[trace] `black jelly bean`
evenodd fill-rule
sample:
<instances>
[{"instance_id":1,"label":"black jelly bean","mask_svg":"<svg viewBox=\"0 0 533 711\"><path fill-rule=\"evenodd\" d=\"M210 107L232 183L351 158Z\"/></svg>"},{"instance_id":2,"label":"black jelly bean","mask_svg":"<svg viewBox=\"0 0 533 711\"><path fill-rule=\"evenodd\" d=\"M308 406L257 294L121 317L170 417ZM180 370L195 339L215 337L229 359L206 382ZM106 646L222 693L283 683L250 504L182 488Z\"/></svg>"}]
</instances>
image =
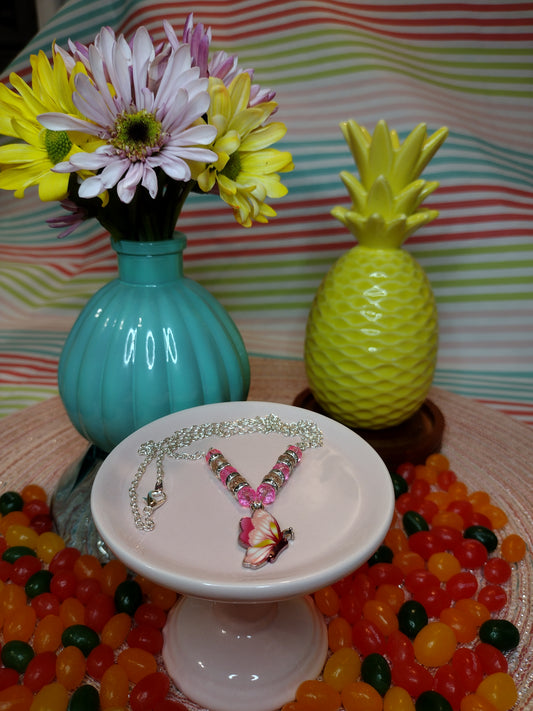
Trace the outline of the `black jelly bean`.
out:
<instances>
[{"instance_id":1,"label":"black jelly bean","mask_svg":"<svg viewBox=\"0 0 533 711\"><path fill-rule=\"evenodd\" d=\"M416 532L429 530L429 526L428 524L422 515L415 511L407 511L403 516L402 521L405 532L409 536Z\"/></svg>"},{"instance_id":2,"label":"black jelly bean","mask_svg":"<svg viewBox=\"0 0 533 711\"><path fill-rule=\"evenodd\" d=\"M376 551L367 561L369 566L372 566L378 563L392 563L393 558L394 554L391 548L385 545L380 545Z\"/></svg>"},{"instance_id":3,"label":"black jelly bean","mask_svg":"<svg viewBox=\"0 0 533 711\"><path fill-rule=\"evenodd\" d=\"M1 652L1 660L4 666L10 668L14 669L20 674L24 673L28 665L34 656L34 651L29 643L19 640L12 640L5 643Z\"/></svg>"},{"instance_id":4,"label":"black jelly bean","mask_svg":"<svg viewBox=\"0 0 533 711\"><path fill-rule=\"evenodd\" d=\"M8 491L0 496L0 514L4 516L13 511L21 511L24 505L24 501L22 497L18 492L12 491Z\"/></svg>"},{"instance_id":5,"label":"black jelly bean","mask_svg":"<svg viewBox=\"0 0 533 711\"><path fill-rule=\"evenodd\" d=\"M395 499L398 499L402 494L407 493L408 489L408 485L404 478L399 475L395 473L390 474L393 486L394 491Z\"/></svg>"},{"instance_id":6,"label":"black jelly bean","mask_svg":"<svg viewBox=\"0 0 533 711\"><path fill-rule=\"evenodd\" d=\"M490 644L503 652L508 651L514 648L519 644L520 638L519 632L515 625L509 621L504 619L489 619L482 624L479 630L479 636L481 641Z\"/></svg>"},{"instance_id":7,"label":"black jelly bean","mask_svg":"<svg viewBox=\"0 0 533 711\"><path fill-rule=\"evenodd\" d=\"M39 570L30 577L25 586L25 592L29 598L33 598L43 593L50 591L50 582L53 576L53 574L48 570Z\"/></svg>"},{"instance_id":8,"label":"black jelly bean","mask_svg":"<svg viewBox=\"0 0 533 711\"><path fill-rule=\"evenodd\" d=\"M100 711L100 703L99 694L96 688L89 684L85 684L77 688L73 693L69 700L67 711Z\"/></svg>"},{"instance_id":9,"label":"black jelly bean","mask_svg":"<svg viewBox=\"0 0 533 711\"><path fill-rule=\"evenodd\" d=\"M411 639L414 639L420 630L428 624L428 616L424 607L420 602L413 600L408 600L402 604L398 613L399 630Z\"/></svg>"},{"instance_id":10,"label":"black jelly bean","mask_svg":"<svg viewBox=\"0 0 533 711\"><path fill-rule=\"evenodd\" d=\"M381 696L384 696L391 684L391 670L387 661L380 653L371 653L364 658L361 667L361 677L363 681L369 684L376 689Z\"/></svg>"},{"instance_id":11,"label":"black jelly bean","mask_svg":"<svg viewBox=\"0 0 533 711\"><path fill-rule=\"evenodd\" d=\"M32 549L26 546L12 546L6 549L2 555L2 560L6 561L10 563L14 563L17 559L25 555L31 555L37 557L36 552Z\"/></svg>"},{"instance_id":12,"label":"black jelly bean","mask_svg":"<svg viewBox=\"0 0 533 711\"><path fill-rule=\"evenodd\" d=\"M453 711L452 706L446 698L437 692L430 690L422 693L417 699L415 703L415 711Z\"/></svg>"},{"instance_id":13,"label":"black jelly bean","mask_svg":"<svg viewBox=\"0 0 533 711\"><path fill-rule=\"evenodd\" d=\"M78 647L86 657L87 657L94 648L100 643L100 638L96 631L85 625L81 624L77 624L67 627L62 634L62 643L64 647L71 646Z\"/></svg>"},{"instance_id":14,"label":"black jelly bean","mask_svg":"<svg viewBox=\"0 0 533 711\"><path fill-rule=\"evenodd\" d=\"M142 590L137 582L133 580L125 580L118 585L115 591L114 600L117 612L124 612L132 616L143 601L143 595Z\"/></svg>"},{"instance_id":15,"label":"black jelly bean","mask_svg":"<svg viewBox=\"0 0 533 711\"><path fill-rule=\"evenodd\" d=\"M476 540L483 544L489 553L495 551L498 545L498 539L495 533L488 528L480 525L474 525L467 528L463 533L464 538Z\"/></svg>"}]
</instances>

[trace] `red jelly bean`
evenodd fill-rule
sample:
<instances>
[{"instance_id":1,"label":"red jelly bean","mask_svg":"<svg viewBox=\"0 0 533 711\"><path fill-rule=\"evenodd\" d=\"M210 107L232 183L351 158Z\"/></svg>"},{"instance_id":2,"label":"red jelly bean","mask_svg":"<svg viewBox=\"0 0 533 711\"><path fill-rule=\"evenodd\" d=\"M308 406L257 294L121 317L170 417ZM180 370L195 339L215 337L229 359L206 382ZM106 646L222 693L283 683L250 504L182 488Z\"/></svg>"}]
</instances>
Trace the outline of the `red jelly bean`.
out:
<instances>
[{"instance_id":1,"label":"red jelly bean","mask_svg":"<svg viewBox=\"0 0 533 711\"><path fill-rule=\"evenodd\" d=\"M96 595L101 594L101 585L99 580L94 577L89 577L81 579L77 582L75 595L82 604L87 605Z\"/></svg>"},{"instance_id":2,"label":"red jelly bean","mask_svg":"<svg viewBox=\"0 0 533 711\"><path fill-rule=\"evenodd\" d=\"M450 526L432 526L432 532L443 545L445 550L449 551L453 551L456 546L463 541L463 537L461 531Z\"/></svg>"},{"instance_id":3,"label":"red jelly bean","mask_svg":"<svg viewBox=\"0 0 533 711\"><path fill-rule=\"evenodd\" d=\"M52 650L35 655L29 663L24 673L23 683L35 694L44 686L51 683L56 678L56 655Z\"/></svg>"},{"instance_id":4,"label":"red jelly bean","mask_svg":"<svg viewBox=\"0 0 533 711\"><path fill-rule=\"evenodd\" d=\"M474 652L480 661L484 674L488 675L500 672L507 673L508 669L508 665L507 660L503 653L492 644L481 642L475 647Z\"/></svg>"},{"instance_id":5,"label":"red jelly bean","mask_svg":"<svg viewBox=\"0 0 533 711\"><path fill-rule=\"evenodd\" d=\"M478 594L478 601L486 606L490 612L495 612L503 609L507 602L507 593L500 585L494 584L490 584L483 587Z\"/></svg>"},{"instance_id":6,"label":"red jelly bean","mask_svg":"<svg viewBox=\"0 0 533 711\"><path fill-rule=\"evenodd\" d=\"M48 615L59 615L60 607L60 602L58 597L52 593L48 592L44 592L31 599L31 605L34 609L39 619L41 619Z\"/></svg>"},{"instance_id":7,"label":"red jelly bean","mask_svg":"<svg viewBox=\"0 0 533 711\"><path fill-rule=\"evenodd\" d=\"M99 644L91 650L86 661L86 665L87 673L95 679L101 680L106 670L115 663L114 650L106 644Z\"/></svg>"},{"instance_id":8,"label":"red jelly bean","mask_svg":"<svg viewBox=\"0 0 533 711\"><path fill-rule=\"evenodd\" d=\"M161 672L154 672L142 678L135 686L130 694L129 700L132 711L151 711L159 707L159 703L163 701L169 691L170 681L167 675Z\"/></svg>"},{"instance_id":9,"label":"red jelly bean","mask_svg":"<svg viewBox=\"0 0 533 711\"><path fill-rule=\"evenodd\" d=\"M397 566L392 563L381 562L374 565L369 569L368 576L372 583L375 587L386 584L400 585L403 581L403 573ZM374 589L373 588L372 593L373 595Z\"/></svg>"},{"instance_id":10,"label":"red jelly bean","mask_svg":"<svg viewBox=\"0 0 533 711\"><path fill-rule=\"evenodd\" d=\"M429 617L438 617L443 610L451 606L452 600L449 592L439 586L428 586L426 587L417 588L412 595L414 600L421 603L424 607Z\"/></svg>"},{"instance_id":11,"label":"red jelly bean","mask_svg":"<svg viewBox=\"0 0 533 711\"><path fill-rule=\"evenodd\" d=\"M127 640L128 645L132 647L138 647L147 651L155 655L162 651L163 643L163 639L162 632L159 630L146 624L140 624L135 627L128 633Z\"/></svg>"},{"instance_id":12,"label":"red jelly bean","mask_svg":"<svg viewBox=\"0 0 533 711\"><path fill-rule=\"evenodd\" d=\"M470 569L480 568L486 563L488 556L487 550L483 544L474 539L464 539L453 549L453 553L460 563L463 568Z\"/></svg>"},{"instance_id":13,"label":"red jelly bean","mask_svg":"<svg viewBox=\"0 0 533 711\"><path fill-rule=\"evenodd\" d=\"M0 691L15 685L19 683L19 672L13 668L7 667L0 667Z\"/></svg>"},{"instance_id":14,"label":"red jelly bean","mask_svg":"<svg viewBox=\"0 0 533 711\"><path fill-rule=\"evenodd\" d=\"M483 669L479 658L472 649L464 647L460 647L454 654L451 660L452 667L457 678L467 692L474 692L483 678Z\"/></svg>"},{"instance_id":15,"label":"red jelly bean","mask_svg":"<svg viewBox=\"0 0 533 711\"><path fill-rule=\"evenodd\" d=\"M115 604L113 598L103 593L98 593L87 602L85 609L85 617L84 624L90 627L100 634L106 623L116 612Z\"/></svg>"},{"instance_id":16,"label":"red jelly bean","mask_svg":"<svg viewBox=\"0 0 533 711\"><path fill-rule=\"evenodd\" d=\"M474 574L469 571L461 571L448 579L445 586L454 601L465 598L469 598L474 596L478 587L478 581Z\"/></svg>"},{"instance_id":17,"label":"red jelly bean","mask_svg":"<svg viewBox=\"0 0 533 711\"><path fill-rule=\"evenodd\" d=\"M385 649L385 653L392 664L407 664L415 662L415 656L413 644L411 640L408 636L399 630L395 630L387 638Z\"/></svg>"},{"instance_id":18,"label":"red jelly bean","mask_svg":"<svg viewBox=\"0 0 533 711\"><path fill-rule=\"evenodd\" d=\"M63 571L61 570L54 574L50 582L50 592L58 597L60 601L70 598L75 596L77 581L73 572L67 570Z\"/></svg>"},{"instance_id":19,"label":"red jelly bean","mask_svg":"<svg viewBox=\"0 0 533 711\"><path fill-rule=\"evenodd\" d=\"M495 557L486 562L483 568L483 574L487 582L500 584L505 582L511 577L511 567L508 562L501 558Z\"/></svg>"},{"instance_id":20,"label":"red jelly bean","mask_svg":"<svg viewBox=\"0 0 533 711\"><path fill-rule=\"evenodd\" d=\"M49 569L53 574L63 571L71 571L77 558L81 555L79 550L73 547L65 547L55 554L49 564Z\"/></svg>"},{"instance_id":21,"label":"red jelly bean","mask_svg":"<svg viewBox=\"0 0 533 711\"><path fill-rule=\"evenodd\" d=\"M462 683L451 664L445 664L435 671L433 690L440 694L448 701L453 709L459 709L461 701L464 696L466 691Z\"/></svg>"},{"instance_id":22,"label":"red jelly bean","mask_svg":"<svg viewBox=\"0 0 533 711\"><path fill-rule=\"evenodd\" d=\"M433 686L433 676L429 670L417 662L413 662L405 664L399 663L393 665L391 671L392 681L394 685L403 687L412 697L416 698L420 696L423 692L431 690Z\"/></svg>"},{"instance_id":23,"label":"red jelly bean","mask_svg":"<svg viewBox=\"0 0 533 711\"><path fill-rule=\"evenodd\" d=\"M161 630L164 626L167 618L166 612L159 607L151 603L142 603L137 609L134 615L134 619L137 624L146 624Z\"/></svg>"},{"instance_id":24,"label":"red jelly bean","mask_svg":"<svg viewBox=\"0 0 533 711\"><path fill-rule=\"evenodd\" d=\"M412 571L406 575L404 583L407 590L412 593L417 589L423 587L440 587L440 582L436 575L425 569L419 569Z\"/></svg>"},{"instance_id":25,"label":"red jelly bean","mask_svg":"<svg viewBox=\"0 0 533 711\"><path fill-rule=\"evenodd\" d=\"M353 625L352 632L352 642L361 655L366 656L373 653L381 653L385 645L385 637L374 623L365 619L361 619Z\"/></svg>"}]
</instances>

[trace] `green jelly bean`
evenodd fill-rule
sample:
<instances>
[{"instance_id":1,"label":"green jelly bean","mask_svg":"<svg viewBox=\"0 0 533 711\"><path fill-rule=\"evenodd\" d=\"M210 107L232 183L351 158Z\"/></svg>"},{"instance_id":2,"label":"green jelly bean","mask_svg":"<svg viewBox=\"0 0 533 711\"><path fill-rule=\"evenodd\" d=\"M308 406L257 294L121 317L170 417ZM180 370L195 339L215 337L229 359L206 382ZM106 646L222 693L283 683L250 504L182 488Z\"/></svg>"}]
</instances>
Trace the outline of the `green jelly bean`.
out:
<instances>
[{"instance_id":1,"label":"green jelly bean","mask_svg":"<svg viewBox=\"0 0 533 711\"><path fill-rule=\"evenodd\" d=\"M479 636L481 641L490 644L503 652L508 651L514 648L519 644L520 638L519 632L515 625L509 621L504 619L489 619L482 624L479 630Z\"/></svg>"},{"instance_id":2,"label":"green jelly bean","mask_svg":"<svg viewBox=\"0 0 533 711\"><path fill-rule=\"evenodd\" d=\"M94 648L100 643L100 638L96 631L85 625L81 624L77 624L67 627L62 634L62 643L64 647L71 646L78 647L86 657L87 657Z\"/></svg>"}]
</instances>

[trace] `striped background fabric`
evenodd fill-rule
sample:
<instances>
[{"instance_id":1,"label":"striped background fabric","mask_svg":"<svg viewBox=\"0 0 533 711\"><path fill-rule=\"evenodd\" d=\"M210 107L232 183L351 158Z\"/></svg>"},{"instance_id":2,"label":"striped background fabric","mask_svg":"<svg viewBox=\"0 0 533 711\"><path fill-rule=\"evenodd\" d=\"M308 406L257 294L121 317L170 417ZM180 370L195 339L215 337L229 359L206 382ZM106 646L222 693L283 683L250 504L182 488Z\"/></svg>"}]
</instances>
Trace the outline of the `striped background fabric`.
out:
<instances>
[{"instance_id":1,"label":"striped background fabric","mask_svg":"<svg viewBox=\"0 0 533 711\"><path fill-rule=\"evenodd\" d=\"M289 128L281 147L292 152L296 170L283 176L290 193L273 205L279 214L267 224L245 229L236 224L227 206L215 197L191 196L177 226L189 237L185 260L186 275L204 284L232 314L251 354L302 359L306 317L316 288L335 259L355 244L349 232L329 214L332 207L349 202L338 172L356 170L338 125L351 117L371 130L381 118L403 138L421 121L430 132L447 125L450 135L422 176L441 183L426 204L439 209L440 217L410 238L405 246L427 271L439 308L440 342L435 385L477 399L533 426L533 2L478 2L310 0L214 0L191 3L142 0L70 0L10 67L28 79L29 53L50 49L53 39L65 47L68 37L88 43L103 24L128 34L142 25L161 38L163 17L179 31L189 10L194 9L196 21L212 26L214 48L239 54L241 67L255 67L255 81L277 90L278 116ZM67 333L88 297L116 274L116 260L107 236L97 224L86 224L70 237L60 241L44 221L60 212L58 204L42 204L32 190L20 201L4 190L0 196L0 416L56 394L57 362Z\"/></svg>"}]
</instances>

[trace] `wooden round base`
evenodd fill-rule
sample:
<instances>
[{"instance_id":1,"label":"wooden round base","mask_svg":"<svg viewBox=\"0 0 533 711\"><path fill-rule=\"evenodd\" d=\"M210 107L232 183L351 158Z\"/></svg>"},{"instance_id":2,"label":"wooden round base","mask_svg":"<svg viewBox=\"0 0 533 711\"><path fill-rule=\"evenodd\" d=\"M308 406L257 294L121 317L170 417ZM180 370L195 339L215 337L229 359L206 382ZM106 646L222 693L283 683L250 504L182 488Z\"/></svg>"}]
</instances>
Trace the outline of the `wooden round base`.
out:
<instances>
[{"instance_id":1,"label":"wooden round base","mask_svg":"<svg viewBox=\"0 0 533 711\"><path fill-rule=\"evenodd\" d=\"M441 447L445 421L442 412L431 400L427 399L418 411L405 421L395 426L376 430L359 428L351 428L376 450L390 470L394 471L398 465L404 462L423 463L429 454L439 451ZM319 406L308 387L296 396L293 405L300 407L322 414L328 414Z\"/></svg>"}]
</instances>

